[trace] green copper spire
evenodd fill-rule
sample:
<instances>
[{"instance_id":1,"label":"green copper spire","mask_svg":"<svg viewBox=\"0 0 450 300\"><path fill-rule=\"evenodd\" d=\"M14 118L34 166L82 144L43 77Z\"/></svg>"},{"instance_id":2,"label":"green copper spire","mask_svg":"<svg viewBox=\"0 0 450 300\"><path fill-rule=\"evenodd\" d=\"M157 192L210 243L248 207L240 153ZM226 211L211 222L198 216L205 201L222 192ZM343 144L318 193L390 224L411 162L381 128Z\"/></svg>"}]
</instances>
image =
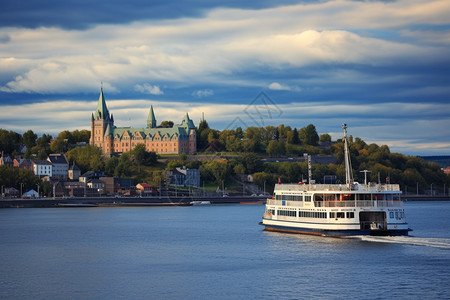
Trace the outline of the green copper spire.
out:
<instances>
[{"instance_id":1,"label":"green copper spire","mask_svg":"<svg viewBox=\"0 0 450 300\"><path fill-rule=\"evenodd\" d=\"M109 112L107 108L105 99L103 94L103 90L101 87L101 92L99 98L96 111L95 114L95 118L105 119L109 119Z\"/></svg>"},{"instance_id":2,"label":"green copper spire","mask_svg":"<svg viewBox=\"0 0 450 300\"><path fill-rule=\"evenodd\" d=\"M156 128L156 120L153 109L153 108L152 104L151 106L148 117L147 122L147 128Z\"/></svg>"},{"instance_id":3,"label":"green copper spire","mask_svg":"<svg viewBox=\"0 0 450 300\"><path fill-rule=\"evenodd\" d=\"M107 128L105 132L104 136L111 136L112 138L113 134L113 131L109 123L107 126Z\"/></svg>"}]
</instances>

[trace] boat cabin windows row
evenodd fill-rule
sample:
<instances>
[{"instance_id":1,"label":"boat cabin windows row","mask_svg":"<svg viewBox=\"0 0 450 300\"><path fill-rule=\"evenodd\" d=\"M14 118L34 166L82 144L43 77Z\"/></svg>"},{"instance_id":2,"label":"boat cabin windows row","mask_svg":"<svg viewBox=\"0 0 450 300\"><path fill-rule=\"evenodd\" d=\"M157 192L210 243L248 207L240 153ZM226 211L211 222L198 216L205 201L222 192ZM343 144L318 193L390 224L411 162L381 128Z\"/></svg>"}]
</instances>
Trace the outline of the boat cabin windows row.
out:
<instances>
[{"instance_id":1,"label":"boat cabin windows row","mask_svg":"<svg viewBox=\"0 0 450 300\"><path fill-rule=\"evenodd\" d=\"M277 213L280 216L286 216L295 217L297 216L296 211L288 210L278 210Z\"/></svg>"},{"instance_id":2,"label":"boat cabin windows row","mask_svg":"<svg viewBox=\"0 0 450 300\"><path fill-rule=\"evenodd\" d=\"M303 218L321 218L326 219L327 217L327 213L325 212L304 211L303 211L298 211L298 217ZM277 210L277 214L278 216L282 216L297 217L297 211L291 210Z\"/></svg>"},{"instance_id":3,"label":"boat cabin windows row","mask_svg":"<svg viewBox=\"0 0 450 300\"><path fill-rule=\"evenodd\" d=\"M276 197L276 200L295 201L303 201L303 199L302 195L280 195L278 194L274 197Z\"/></svg>"},{"instance_id":4,"label":"boat cabin windows row","mask_svg":"<svg viewBox=\"0 0 450 300\"><path fill-rule=\"evenodd\" d=\"M283 195L277 194L275 196L275 200L294 201L300 201L311 202L312 198L312 196L310 195L304 195L306 196L300 195L289 195L281 194Z\"/></svg>"},{"instance_id":5,"label":"boat cabin windows row","mask_svg":"<svg viewBox=\"0 0 450 300\"><path fill-rule=\"evenodd\" d=\"M398 211L392 212L391 210L390 214L390 218L393 219L394 219L394 218L398 220L400 219L404 219L405 217L405 213L402 211Z\"/></svg>"},{"instance_id":6,"label":"boat cabin windows row","mask_svg":"<svg viewBox=\"0 0 450 300\"><path fill-rule=\"evenodd\" d=\"M330 215L329 217L333 219L344 218L354 218L354 212L330 212L329 215Z\"/></svg>"},{"instance_id":7,"label":"boat cabin windows row","mask_svg":"<svg viewBox=\"0 0 450 300\"><path fill-rule=\"evenodd\" d=\"M299 217L308 218L327 218L327 214L326 212L322 212L304 211L299 211Z\"/></svg>"}]
</instances>

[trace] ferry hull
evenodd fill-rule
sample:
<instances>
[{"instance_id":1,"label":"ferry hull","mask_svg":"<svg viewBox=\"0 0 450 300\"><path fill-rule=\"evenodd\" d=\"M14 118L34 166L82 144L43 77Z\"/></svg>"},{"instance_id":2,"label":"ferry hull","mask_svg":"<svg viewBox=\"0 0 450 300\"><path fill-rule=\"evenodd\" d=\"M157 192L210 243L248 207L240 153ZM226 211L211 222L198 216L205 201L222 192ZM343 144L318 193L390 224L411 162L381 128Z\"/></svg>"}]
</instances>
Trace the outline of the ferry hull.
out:
<instances>
[{"instance_id":1,"label":"ferry hull","mask_svg":"<svg viewBox=\"0 0 450 300\"><path fill-rule=\"evenodd\" d=\"M288 233L303 234L323 236L339 237L361 235L365 235L388 236L404 236L408 235L409 229L383 230L344 230L340 229L334 230L322 229L318 229L298 227L293 227L276 225L272 225L259 223L264 226L266 231L281 232Z\"/></svg>"}]
</instances>

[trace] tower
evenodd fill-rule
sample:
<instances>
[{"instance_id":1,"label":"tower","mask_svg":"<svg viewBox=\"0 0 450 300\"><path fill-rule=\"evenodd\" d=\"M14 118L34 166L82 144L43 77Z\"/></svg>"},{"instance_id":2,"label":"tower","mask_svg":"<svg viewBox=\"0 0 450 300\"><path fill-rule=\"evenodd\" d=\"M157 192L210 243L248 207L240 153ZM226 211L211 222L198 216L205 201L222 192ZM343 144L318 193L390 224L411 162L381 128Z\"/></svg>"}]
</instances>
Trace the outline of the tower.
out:
<instances>
[{"instance_id":1,"label":"tower","mask_svg":"<svg viewBox=\"0 0 450 300\"><path fill-rule=\"evenodd\" d=\"M150 110L148 115L147 124L147 128L156 128L156 120L153 109L153 107L151 104Z\"/></svg>"},{"instance_id":2,"label":"tower","mask_svg":"<svg viewBox=\"0 0 450 300\"><path fill-rule=\"evenodd\" d=\"M113 150L111 149L112 143L112 130L114 126L114 121L107 108L105 99L103 93L102 87L95 113L91 117L91 133L90 144L101 148L103 153L106 154L110 153Z\"/></svg>"}]
</instances>

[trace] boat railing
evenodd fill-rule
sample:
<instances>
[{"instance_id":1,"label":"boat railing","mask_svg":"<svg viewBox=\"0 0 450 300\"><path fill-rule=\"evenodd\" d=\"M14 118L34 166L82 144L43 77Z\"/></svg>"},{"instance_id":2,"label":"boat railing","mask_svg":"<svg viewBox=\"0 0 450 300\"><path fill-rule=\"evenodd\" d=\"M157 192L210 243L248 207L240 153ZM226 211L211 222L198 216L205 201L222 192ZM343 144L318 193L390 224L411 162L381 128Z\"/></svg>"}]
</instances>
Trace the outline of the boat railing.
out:
<instances>
[{"instance_id":1,"label":"boat railing","mask_svg":"<svg viewBox=\"0 0 450 300\"><path fill-rule=\"evenodd\" d=\"M398 184L384 184L370 183L366 185L355 183L350 188L343 184L277 184L275 188L276 191L331 191L348 191L377 192L400 192L400 188Z\"/></svg>"},{"instance_id":2,"label":"boat railing","mask_svg":"<svg viewBox=\"0 0 450 300\"><path fill-rule=\"evenodd\" d=\"M315 201L314 204L315 207L400 207L404 206L402 201L387 200L348 200L346 201Z\"/></svg>"},{"instance_id":3,"label":"boat railing","mask_svg":"<svg viewBox=\"0 0 450 300\"><path fill-rule=\"evenodd\" d=\"M310 207L342 207L340 208L347 207L403 207L403 201L391 200L351 200L341 201L337 200L335 201L313 201L314 205ZM305 207L304 202L300 201L277 200L273 199L268 199L266 203L268 205L272 205L292 207Z\"/></svg>"}]
</instances>

